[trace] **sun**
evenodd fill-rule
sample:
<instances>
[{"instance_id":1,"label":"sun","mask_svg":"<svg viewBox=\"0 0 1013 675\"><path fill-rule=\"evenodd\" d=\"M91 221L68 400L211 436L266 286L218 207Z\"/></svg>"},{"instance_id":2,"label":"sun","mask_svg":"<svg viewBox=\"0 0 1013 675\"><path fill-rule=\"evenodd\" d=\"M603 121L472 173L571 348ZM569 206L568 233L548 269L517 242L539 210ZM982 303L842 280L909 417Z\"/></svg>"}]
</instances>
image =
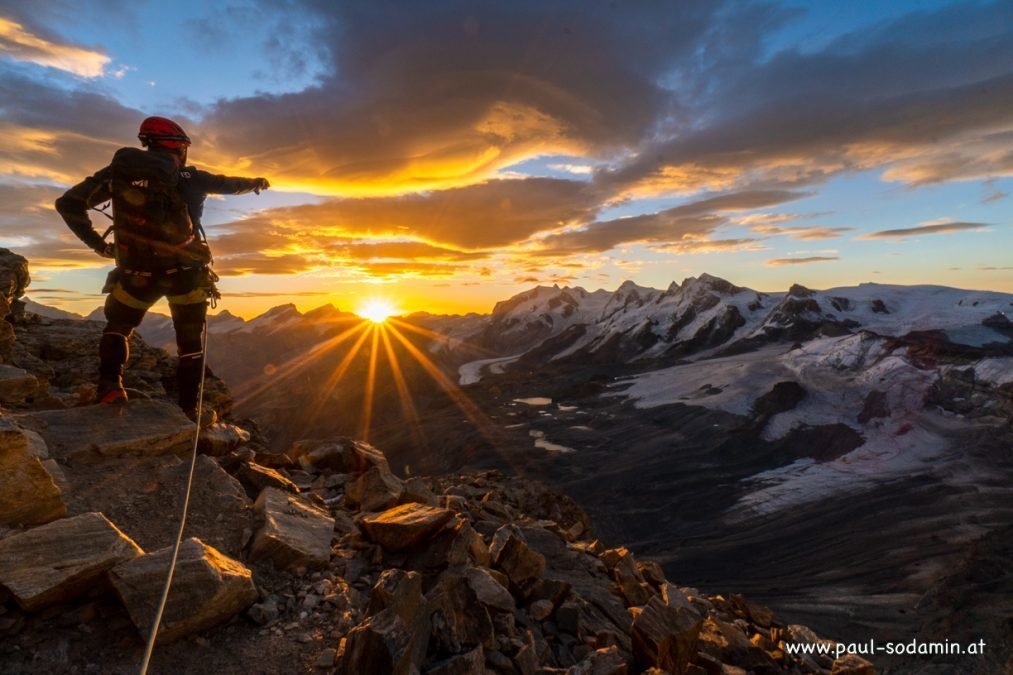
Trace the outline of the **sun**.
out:
<instances>
[{"instance_id":1,"label":"sun","mask_svg":"<svg viewBox=\"0 0 1013 675\"><path fill-rule=\"evenodd\" d=\"M388 300L375 298L369 300L361 307L357 313L360 316L365 318L374 323L382 323L391 316L395 315L397 311Z\"/></svg>"}]
</instances>

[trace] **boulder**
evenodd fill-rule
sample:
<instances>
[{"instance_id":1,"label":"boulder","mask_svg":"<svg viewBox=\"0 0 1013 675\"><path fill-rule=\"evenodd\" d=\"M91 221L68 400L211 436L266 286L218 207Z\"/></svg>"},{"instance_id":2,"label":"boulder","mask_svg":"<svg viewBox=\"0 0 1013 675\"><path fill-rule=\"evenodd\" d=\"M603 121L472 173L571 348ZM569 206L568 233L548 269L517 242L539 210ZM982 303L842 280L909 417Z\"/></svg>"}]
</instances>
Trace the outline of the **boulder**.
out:
<instances>
[{"instance_id":1,"label":"boulder","mask_svg":"<svg viewBox=\"0 0 1013 675\"><path fill-rule=\"evenodd\" d=\"M642 606L649 600L652 594L649 587L640 572L633 555L627 549L623 548L624 554L617 560L612 568L612 574L629 606Z\"/></svg>"},{"instance_id":2,"label":"boulder","mask_svg":"<svg viewBox=\"0 0 1013 675\"><path fill-rule=\"evenodd\" d=\"M544 574L546 566L546 560L544 556L530 548L525 538L517 527L513 525L504 525L495 532L490 549L491 563L504 572L510 580L512 586L518 589L528 589Z\"/></svg>"},{"instance_id":3,"label":"boulder","mask_svg":"<svg viewBox=\"0 0 1013 675\"><path fill-rule=\"evenodd\" d=\"M34 412L16 416L18 423L39 433L45 441L53 458L74 460L97 456L114 457L131 454L142 455L162 455L186 448L192 442L194 426L176 405L163 400L131 400L127 405L96 405L49 411Z\"/></svg>"},{"instance_id":4,"label":"boulder","mask_svg":"<svg viewBox=\"0 0 1013 675\"><path fill-rule=\"evenodd\" d=\"M424 541L424 545L419 545L404 551L406 555L404 563L405 568L421 571L428 574L437 572L448 567L467 565L478 565L487 566L489 562L488 548L481 536L471 527L466 518L455 515L437 532L430 538Z\"/></svg>"},{"instance_id":5,"label":"boulder","mask_svg":"<svg viewBox=\"0 0 1013 675\"><path fill-rule=\"evenodd\" d=\"M374 615L388 609L395 610L405 623L410 625L423 608L425 603L425 599L422 593L422 577L418 573L392 568L383 571L371 591L367 611L368 615Z\"/></svg>"},{"instance_id":6,"label":"boulder","mask_svg":"<svg viewBox=\"0 0 1013 675\"><path fill-rule=\"evenodd\" d=\"M426 600L422 593L422 578L419 574L398 569L388 569L382 573L371 591L367 612L368 616L375 616L385 611L393 611L410 632L412 639L409 649L411 663L419 667L425 658L430 630L430 623Z\"/></svg>"},{"instance_id":7,"label":"boulder","mask_svg":"<svg viewBox=\"0 0 1013 675\"><path fill-rule=\"evenodd\" d=\"M10 591L23 609L32 611L65 601L90 590L105 573L116 565L133 559L143 554L141 548L100 513L91 512L70 518L62 519L0 540L0 583Z\"/></svg>"},{"instance_id":8,"label":"boulder","mask_svg":"<svg viewBox=\"0 0 1013 675\"><path fill-rule=\"evenodd\" d=\"M415 502L432 506L438 506L439 500L437 496L430 487L427 479L419 477L411 477L403 482L403 488L400 500L402 503Z\"/></svg>"},{"instance_id":9,"label":"boulder","mask_svg":"<svg viewBox=\"0 0 1013 675\"><path fill-rule=\"evenodd\" d=\"M346 485L345 504L348 508L357 508L366 512L383 510L397 504L403 491L403 485L400 479L395 476L387 469L382 466L377 465L371 467Z\"/></svg>"},{"instance_id":10,"label":"boulder","mask_svg":"<svg viewBox=\"0 0 1013 675\"><path fill-rule=\"evenodd\" d=\"M35 376L20 368L0 363L0 403L7 404L19 404L36 394L39 388L39 382Z\"/></svg>"},{"instance_id":11,"label":"boulder","mask_svg":"<svg viewBox=\"0 0 1013 675\"><path fill-rule=\"evenodd\" d=\"M476 596L479 602L492 609L502 612L513 612L516 608L515 600L506 588L498 582L494 576L487 569L480 567L471 567L466 570L465 574L467 582Z\"/></svg>"},{"instance_id":12,"label":"boulder","mask_svg":"<svg viewBox=\"0 0 1013 675\"><path fill-rule=\"evenodd\" d=\"M4 318L9 313L11 305L24 294L31 281L27 259L5 248L0 248L0 309L1 307L0 318Z\"/></svg>"},{"instance_id":13,"label":"boulder","mask_svg":"<svg viewBox=\"0 0 1013 675\"><path fill-rule=\"evenodd\" d=\"M269 487L293 493L298 493L299 489L293 482L274 469L253 462L249 462L241 465L236 472L235 476L243 486L249 496L255 499L264 489Z\"/></svg>"},{"instance_id":14,"label":"boulder","mask_svg":"<svg viewBox=\"0 0 1013 675\"><path fill-rule=\"evenodd\" d=\"M158 636L158 642L170 642L197 631L208 629L249 608L259 598L250 570L241 563L226 556L195 538L190 538L181 545L172 584ZM116 566L109 572L109 578L141 635L146 636L150 634L172 552L171 546Z\"/></svg>"},{"instance_id":15,"label":"boulder","mask_svg":"<svg viewBox=\"0 0 1013 675\"><path fill-rule=\"evenodd\" d=\"M455 515L451 511L414 502L410 502L387 510L377 515L367 517L362 520L362 525L369 538L381 545L386 551L398 551L409 548L426 539L443 527Z\"/></svg>"},{"instance_id":16,"label":"boulder","mask_svg":"<svg viewBox=\"0 0 1013 675\"><path fill-rule=\"evenodd\" d=\"M666 582L664 572L660 564L655 561L637 561L637 567L644 579L654 586L660 586Z\"/></svg>"},{"instance_id":17,"label":"boulder","mask_svg":"<svg viewBox=\"0 0 1013 675\"><path fill-rule=\"evenodd\" d=\"M700 614L700 609L697 608L688 594L684 590L669 583L665 582L661 587L661 597L665 605L678 609L681 608L693 613Z\"/></svg>"},{"instance_id":18,"label":"boulder","mask_svg":"<svg viewBox=\"0 0 1013 675\"><path fill-rule=\"evenodd\" d=\"M479 645L491 649L495 647L494 627L490 614L468 582L464 574L454 571L447 571L440 576L437 584L427 595L428 609L431 625L431 635L439 652L456 654Z\"/></svg>"},{"instance_id":19,"label":"boulder","mask_svg":"<svg viewBox=\"0 0 1013 675\"><path fill-rule=\"evenodd\" d=\"M0 248L0 319L4 319L10 314L30 282L30 278L27 259L6 249ZM9 361L15 340L14 329L9 321L0 321L0 359L4 362Z\"/></svg>"},{"instance_id":20,"label":"boulder","mask_svg":"<svg viewBox=\"0 0 1013 675\"><path fill-rule=\"evenodd\" d=\"M743 596L738 594L731 594L729 598L733 605L741 616L762 627L770 627L774 621L774 614L769 608L751 601Z\"/></svg>"},{"instance_id":21,"label":"boulder","mask_svg":"<svg viewBox=\"0 0 1013 675\"><path fill-rule=\"evenodd\" d=\"M30 445L28 435L8 419L0 418L0 525L37 525L52 521L67 514L61 491Z\"/></svg>"},{"instance_id":22,"label":"boulder","mask_svg":"<svg viewBox=\"0 0 1013 675\"><path fill-rule=\"evenodd\" d=\"M657 666L668 671L674 675L685 673L691 659L697 650L697 644L702 624L702 620L698 613L685 609L668 606L661 597L655 596L642 608L633 608L632 641L634 656L643 667Z\"/></svg>"},{"instance_id":23,"label":"boulder","mask_svg":"<svg viewBox=\"0 0 1013 675\"><path fill-rule=\"evenodd\" d=\"M711 655L723 662L748 669L772 668L776 665L764 650L753 644L738 625L724 621L716 616L709 616L704 622L699 636L698 650Z\"/></svg>"},{"instance_id":24,"label":"boulder","mask_svg":"<svg viewBox=\"0 0 1013 675\"><path fill-rule=\"evenodd\" d=\"M306 439L295 442L287 454L292 460L296 461L305 468L330 469L339 473L365 473L370 467L378 467L390 474L390 469L386 459L381 451L368 443L347 438L339 438L330 440Z\"/></svg>"},{"instance_id":25,"label":"boulder","mask_svg":"<svg viewBox=\"0 0 1013 675\"><path fill-rule=\"evenodd\" d=\"M418 672L418 664L413 662L414 636L410 628L406 626L395 611L387 610L368 618L350 630L345 638L341 639L338 647L336 672L348 675L358 675L364 673L383 673L391 675L411 675Z\"/></svg>"},{"instance_id":26,"label":"boulder","mask_svg":"<svg viewBox=\"0 0 1013 675\"><path fill-rule=\"evenodd\" d=\"M249 442L251 438L251 433L233 424L225 422L218 422L202 430L198 441L200 452L217 457L225 455L229 452Z\"/></svg>"},{"instance_id":27,"label":"boulder","mask_svg":"<svg viewBox=\"0 0 1013 675\"><path fill-rule=\"evenodd\" d=\"M250 558L271 560L277 568L282 569L299 566L306 567L326 567L330 557L331 541L334 529L334 521L324 509L299 496L269 487L263 490L254 505L254 509L262 524L254 537L251 547Z\"/></svg>"}]
</instances>

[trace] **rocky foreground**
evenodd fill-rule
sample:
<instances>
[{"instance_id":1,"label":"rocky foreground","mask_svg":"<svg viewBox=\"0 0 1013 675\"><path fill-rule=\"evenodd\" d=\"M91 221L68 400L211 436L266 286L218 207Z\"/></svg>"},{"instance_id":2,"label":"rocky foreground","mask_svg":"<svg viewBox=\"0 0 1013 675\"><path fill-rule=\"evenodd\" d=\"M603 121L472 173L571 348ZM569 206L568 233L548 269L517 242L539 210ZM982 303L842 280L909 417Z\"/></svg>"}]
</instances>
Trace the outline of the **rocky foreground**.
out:
<instances>
[{"instance_id":1,"label":"rocky foreground","mask_svg":"<svg viewBox=\"0 0 1013 675\"><path fill-rule=\"evenodd\" d=\"M872 665L856 657L792 656L786 645L822 642L808 627L780 623L771 611L739 595L711 596L668 582L659 564L635 558L626 548L607 548L595 538L589 518L573 501L532 480L507 477L496 471L430 478L393 475L383 454L371 445L346 438L301 440L283 454L266 452L255 426L222 422L203 434L187 530L151 670L160 673L297 672L460 674L475 673L872 673ZM90 324L18 316L16 301L28 283L27 263L7 254L0 261L0 307L10 320L0 322L0 534L0 673L136 673L162 585L179 516L193 426L166 398L170 393L172 360L136 344L131 374L137 395L126 407L89 405ZM228 393L215 383L212 399L221 412L229 409Z\"/></svg>"},{"instance_id":2,"label":"rocky foreground","mask_svg":"<svg viewBox=\"0 0 1013 675\"><path fill-rule=\"evenodd\" d=\"M265 456L259 464L248 447L199 458L189 538L183 545L154 663L154 672L524 673L734 673L738 672L867 673L872 666L855 658L791 657L784 643L818 641L805 626L784 626L765 608L739 596L710 596L668 582L658 564L638 560L625 548L607 549L593 537L587 517L573 502L532 481L505 478L499 472L402 480L391 473L382 454L370 445L347 439L298 442L288 454ZM36 435L6 418L0 457L32 470L3 473L3 494L19 486L23 505L0 515L8 526L20 521L34 524L6 529L0 542L0 583L5 589L0 620L2 672L131 672L136 668L164 578L185 466L168 447L149 457L150 437L127 449L117 437L59 457L61 487L38 461L45 437L56 434L60 419L49 414L50 425ZM46 489L45 509L32 507Z\"/></svg>"}]
</instances>

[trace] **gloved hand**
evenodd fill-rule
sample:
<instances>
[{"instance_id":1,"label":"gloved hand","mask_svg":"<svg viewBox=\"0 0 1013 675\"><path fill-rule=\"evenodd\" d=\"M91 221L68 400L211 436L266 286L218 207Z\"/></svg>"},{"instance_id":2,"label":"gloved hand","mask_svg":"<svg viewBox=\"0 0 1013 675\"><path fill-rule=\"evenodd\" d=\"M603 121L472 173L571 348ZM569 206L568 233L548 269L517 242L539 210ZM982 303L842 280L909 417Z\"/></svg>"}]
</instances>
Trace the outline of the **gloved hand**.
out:
<instances>
[{"instance_id":1,"label":"gloved hand","mask_svg":"<svg viewBox=\"0 0 1013 675\"><path fill-rule=\"evenodd\" d=\"M255 183L254 192L259 195L261 190L265 190L269 188L270 184L267 178L259 177L254 179Z\"/></svg>"},{"instance_id":2,"label":"gloved hand","mask_svg":"<svg viewBox=\"0 0 1013 675\"><path fill-rule=\"evenodd\" d=\"M95 247L95 252L102 257L111 259L115 258L116 250L115 244L111 242L101 242L101 245Z\"/></svg>"}]
</instances>

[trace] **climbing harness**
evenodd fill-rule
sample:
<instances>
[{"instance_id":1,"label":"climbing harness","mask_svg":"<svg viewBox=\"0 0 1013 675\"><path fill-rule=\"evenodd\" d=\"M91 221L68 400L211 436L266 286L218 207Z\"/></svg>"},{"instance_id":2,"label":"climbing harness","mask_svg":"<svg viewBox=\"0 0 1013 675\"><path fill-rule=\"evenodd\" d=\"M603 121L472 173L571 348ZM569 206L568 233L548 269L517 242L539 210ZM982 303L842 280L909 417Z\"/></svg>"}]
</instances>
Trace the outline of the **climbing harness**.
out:
<instances>
[{"instance_id":1,"label":"climbing harness","mask_svg":"<svg viewBox=\"0 0 1013 675\"><path fill-rule=\"evenodd\" d=\"M193 483L202 418L203 399L206 369L205 365L207 349L207 329L206 318L202 335L201 373L199 382L196 415L196 429L194 435L190 464L183 504L181 511L179 526L174 545L164 585L146 647L139 675L146 675L169 594L185 527Z\"/></svg>"}]
</instances>

